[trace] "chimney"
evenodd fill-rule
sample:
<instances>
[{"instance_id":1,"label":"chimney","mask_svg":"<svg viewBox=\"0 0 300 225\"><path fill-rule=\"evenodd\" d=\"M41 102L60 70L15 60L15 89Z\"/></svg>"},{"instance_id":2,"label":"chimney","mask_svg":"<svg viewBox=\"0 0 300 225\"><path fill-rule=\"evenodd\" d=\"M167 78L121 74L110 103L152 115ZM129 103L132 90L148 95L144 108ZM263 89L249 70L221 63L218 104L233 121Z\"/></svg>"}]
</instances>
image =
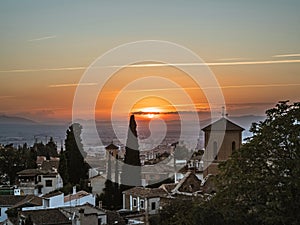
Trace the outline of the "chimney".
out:
<instances>
[{"instance_id":1,"label":"chimney","mask_svg":"<svg viewBox=\"0 0 300 225\"><path fill-rule=\"evenodd\" d=\"M102 208L102 201L99 201L98 206L101 210Z\"/></svg>"},{"instance_id":2,"label":"chimney","mask_svg":"<svg viewBox=\"0 0 300 225\"><path fill-rule=\"evenodd\" d=\"M71 194L75 195L76 193L76 186L73 186L73 193Z\"/></svg>"}]
</instances>

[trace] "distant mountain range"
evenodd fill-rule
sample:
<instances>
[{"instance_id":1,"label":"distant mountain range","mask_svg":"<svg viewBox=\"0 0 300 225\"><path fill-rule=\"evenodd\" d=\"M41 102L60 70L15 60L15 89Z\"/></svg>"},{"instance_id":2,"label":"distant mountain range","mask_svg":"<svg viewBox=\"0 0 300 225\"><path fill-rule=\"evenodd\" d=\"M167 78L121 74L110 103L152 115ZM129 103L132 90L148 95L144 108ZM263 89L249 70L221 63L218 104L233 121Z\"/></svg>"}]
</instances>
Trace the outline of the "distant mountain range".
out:
<instances>
[{"instance_id":1,"label":"distant mountain range","mask_svg":"<svg viewBox=\"0 0 300 225\"><path fill-rule=\"evenodd\" d=\"M265 117L263 116L249 115L245 115L243 116L232 116L228 117L228 119L242 127L247 131L251 126L252 123L261 121L265 119ZM35 125L40 124L35 121L21 117L14 116L0 115L0 124L4 124L9 125L7 124L27 125ZM200 121L201 125L202 128L209 124L213 121L218 120L216 119L218 118L210 120L210 119ZM100 124L108 126L109 125L111 126L110 121L96 121L97 124ZM79 120L75 122L78 122L82 124L91 124L94 122L89 120L88 121L84 120ZM171 123L178 124L179 126L180 122L178 121L171 121L167 122L173 124ZM127 124L125 121L123 125ZM68 123L71 124L72 122Z\"/></svg>"},{"instance_id":2,"label":"distant mountain range","mask_svg":"<svg viewBox=\"0 0 300 225\"><path fill-rule=\"evenodd\" d=\"M252 124L253 123L257 123L266 119L266 118L267 117L263 116L247 115L246 116L230 117L228 119L242 127L247 131L248 131Z\"/></svg>"},{"instance_id":3,"label":"distant mountain range","mask_svg":"<svg viewBox=\"0 0 300 225\"><path fill-rule=\"evenodd\" d=\"M12 116L0 115L0 124L10 124L27 125L33 125L38 123L32 120L21 117Z\"/></svg>"}]
</instances>

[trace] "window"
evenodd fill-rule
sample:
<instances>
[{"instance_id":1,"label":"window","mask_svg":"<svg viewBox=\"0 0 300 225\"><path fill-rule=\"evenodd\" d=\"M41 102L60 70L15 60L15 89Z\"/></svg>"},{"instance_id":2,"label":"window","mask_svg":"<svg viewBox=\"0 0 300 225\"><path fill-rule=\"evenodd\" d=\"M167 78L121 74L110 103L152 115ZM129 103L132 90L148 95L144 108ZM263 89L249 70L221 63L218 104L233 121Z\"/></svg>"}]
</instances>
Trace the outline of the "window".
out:
<instances>
[{"instance_id":1,"label":"window","mask_svg":"<svg viewBox=\"0 0 300 225\"><path fill-rule=\"evenodd\" d=\"M215 140L213 143L213 149L214 159L217 160L218 158L218 148L217 143Z\"/></svg>"},{"instance_id":2,"label":"window","mask_svg":"<svg viewBox=\"0 0 300 225\"><path fill-rule=\"evenodd\" d=\"M144 200L140 200L140 208L143 209L144 209Z\"/></svg>"},{"instance_id":3,"label":"window","mask_svg":"<svg viewBox=\"0 0 300 225\"><path fill-rule=\"evenodd\" d=\"M156 208L156 204L157 203L153 202L151 204L151 210L155 210Z\"/></svg>"},{"instance_id":4,"label":"window","mask_svg":"<svg viewBox=\"0 0 300 225\"><path fill-rule=\"evenodd\" d=\"M133 198L133 207L137 207L137 199L135 198Z\"/></svg>"},{"instance_id":5,"label":"window","mask_svg":"<svg viewBox=\"0 0 300 225\"><path fill-rule=\"evenodd\" d=\"M232 143L232 151L235 151L236 149L236 144L234 140Z\"/></svg>"},{"instance_id":6,"label":"window","mask_svg":"<svg viewBox=\"0 0 300 225\"><path fill-rule=\"evenodd\" d=\"M45 183L46 187L52 187L52 180L46 180Z\"/></svg>"},{"instance_id":7,"label":"window","mask_svg":"<svg viewBox=\"0 0 300 225\"><path fill-rule=\"evenodd\" d=\"M41 182L41 176L38 176L37 179L38 182Z\"/></svg>"},{"instance_id":8,"label":"window","mask_svg":"<svg viewBox=\"0 0 300 225\"><path fill-rule=\"evenodd\" d=\"M98 218L98 225L101 225L102 223L102 218Z\"/></svg>"},{"instance_id":9,"label":"window","mask_svg":"<svg viewBox=\"0 0 300 225\"><path fill-rule=\"evenodd\" d=\"M0 208L0 218L2 215L2 208Z\"/></svg>"}]
</instances>

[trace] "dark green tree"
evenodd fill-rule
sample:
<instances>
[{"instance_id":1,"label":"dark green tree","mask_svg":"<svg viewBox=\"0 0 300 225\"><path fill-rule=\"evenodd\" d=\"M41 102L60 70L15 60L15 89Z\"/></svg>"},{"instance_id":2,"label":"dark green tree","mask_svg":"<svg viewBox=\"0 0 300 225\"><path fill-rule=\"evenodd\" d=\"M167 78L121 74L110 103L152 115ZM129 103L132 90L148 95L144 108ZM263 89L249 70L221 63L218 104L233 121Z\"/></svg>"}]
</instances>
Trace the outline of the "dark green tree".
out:
<instances>
[{"instance_id":1,"label":"dark green tree","mask_svg":"<svg viewBox=\"0 0 300 225\"><path fill-rule=\"evenodd\" d=\"M159 217L150 217L151 225L153 224L170 225L189 225L198 224L193 222L194 213L192 209L197 203L198 205L198 199L186 198L178 198L172 200L168 203L164 205L164 207L160 210L159 215Z\"/></svg>"},{"instance_id":2,"label":"dark green tree","mask_svg":"<svg viewBox=\"0 0 300 225\"><path fill-rule=\"evenodd\" d=\"M50 137L50 138L49 142L45 145L45 149L47 160L50 160L50 157L57 157L58 155L56 142L55 144L53 137Z\"/></svg>"},{"instance_id":3,"label":"dark green tree","mask_svg":"<svg viewBox=\"0 0 300 225\"><path fill-rule=\"evenodd\" d=\"M25 168L25 164L24 159L25 157L23 153L22 149L17 149L13 147L13 144L9 144L0 149L0 174L3 175L7 175L9 179L10 184L15 184L17 173Z\"/></svg>"},{"instance_id":4,"label":"dark green tree","mask_svg":"<svg viewBox=\"0 0 300 225\"><path fill-rule=\"evenodd\" d=\"M127 151L125 153L124 164L122 168L121 181L123 185L122 191L123 190L124 190L134 186L140 186L141 184L141 165L139 151L139 147L137 133L137 126L134 115L131 115L129 125L127 138L125 150Z\"/></svg>"},{"instance_id":5,"label":"dark green tree","mask_svg":"<svg viewBox=\"0 0 300 225\"><path fill-rule=\"evenodd\" d=\"M230 160L219 167L221 171L217 178L219 189L216 196L213 200L221 212L228 224L299 224L300 218L300 148L300 103L288 104L288 100L277 104L275 108L266 111L267 118L262 122L253 125L251 129L253 136L242 146L240 150L235 152Z\"/></svg>"},{"instance_id":6,"label":"dark green tree","mask_svg":"<svg viewBox=\"0 0 300 225\"><path fill-rule=\"evenodd\" d=\"M66 152L65 151L61 151L59 157L60 158L58 171L63 180L64 185L65 184L69 183L68 169L67 162Z\"/></svg>"},{"instance_id":7,"label":"dark green tree","mask_svg":"<svg viewBox=\"0 0 300 225\"><path fill-rule=\"evenodd\" d=\"M28 148L26 143L25 143L22 148L23 148L24 154L26 159L25 162L25 169L28 169L37 168L37 164L36 161L37 157L37 153L35 149L33 148Z\"/></svg>"},{"instance_id":8,"label":"dark green tree","mask_svg":"<svg viewBox=\"0 0 300 225\"><path fill-rule=\"evenodd\" d=\"M81 138L82 126L77 123L73 123L66 132L67 134L65 142L65 150L67 166L67 170L69 181L72 185L79 184L81 180L87 179L88 173L88 166L84 159L86 155L86 154L83 149L82 139Z\"/></svg>"}]
</instances>

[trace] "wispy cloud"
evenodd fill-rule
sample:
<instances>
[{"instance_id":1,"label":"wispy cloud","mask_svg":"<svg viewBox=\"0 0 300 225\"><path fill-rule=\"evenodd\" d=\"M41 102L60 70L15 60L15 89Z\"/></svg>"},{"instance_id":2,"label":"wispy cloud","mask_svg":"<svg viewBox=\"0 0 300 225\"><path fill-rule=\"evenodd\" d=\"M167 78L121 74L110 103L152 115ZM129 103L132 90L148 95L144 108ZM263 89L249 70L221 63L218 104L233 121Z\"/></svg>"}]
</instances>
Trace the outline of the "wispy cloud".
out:
<instances>
[{"instance_id":1,"label":"wispy cloud","mask_svg":"<svg viewBox=\"0 0 300 225\"><path fill-rule=\"evenodd\" d=\"M225 66L244 65L253 65L270 64L274 64L293 63L299 63L300 61L300 59L297 59L293 60L273 60L253 61L244 61L224 62L217 62L197 63L176 63L172 64L154 63L140 64L128 65L125 67L157 67L176 66ZM114 65L116 66L111 66L114 67L120 67L122 66Z\"/></svg>"},{"instance_id":2,"label":"wispy cloud","mask_svg":"<svg viewBox=\"0 0 300 225\"><path fill-rule=\"evenodd\" d=\"M247 58L243 58L238 57L234 58L221 58L217 60L219 61L236 61L247 60Z\"/></svg>"},{"instance_id":3,"label":"wispy cloud","mask_svg":"<svg viewBox=\"0 0 300 225\"><path fill-rule=\"evenodd\" d=\"M58 36L54 35L50 35L52 36L47 36L31 39L27 41L29 42L33 42L46 40L55 38Z\"/></svg>"},{"instance_id":4,"label":"wispy cloud","mask_svg":"<svg viewBox=\"0 0 300 225\"><path fill-rule=\"evenodd\" d=\"M287 54L273 55L272 57L282 58L287 57L300 57L300 53L296 53L292 54Z\"/></svg>"},{"instance_id":5,"label":"wispy cloud","mask_svg":"<svg viewBox=\"0 0 300 225\"><path fill-rule=\"evenodd\" d=\"M48 86L48 87L53 88L69 87L85 86L94 86L98 84L96 83L79 83L81 84L75 83L69 83L67 84L53 84Z\"/></svg>"},{"instance_id":6,"label":"wispy cloud","mask_svg":"<svg viewBox=\"0 0 300 225\"><path fill-rule=\"evenodd\" d=\"M127 65L126 66L120 65L109 65L102 68L121 68L125 67L129 68L148 67L158 67L179 66L225 66L246 65L254 65L273 64L277 64L296 63L300 63L300 59L293 59L295 60L289 59L291 60L274 60L252 61L244 61L222 62L218 62L196 63L176 63L172 64L152 63L141 64ZM4 70L0 70L0 73L20 73L35 72L56 71L61 71L80 70L84 70L88 68L89 67L80 66L78 67L67 67L53 68L31 69L20 69Z\"/></svg>"},{"instance_id":7,"label":"wispy cloud","mask_svg":"<svg viewBox=\"0 0 300 225\"><path fill-rule=\"evenodd\" d=\"M167 91L176 91L184 89L185 90L198 90L201 88L202 90L209 89L215 89L219 88L224 89L246 88L257 88L276 87L293 87L300 86L300 83L283 83L281 84L256 84L234 85L220 86L202 87L191 87L173 88L166 88L148 89L141 89L131 90L127 90L127 92L148 92Z\"/></svg>"},{"instance_id":8,"label":"wispy cloud","mask_svg":"<svg viewBox=\"0 0 300 225\"><path fill-rule=\"evenodd\" d=\"M56 71L65 71L80 70L84 70L88 68L86 67L61 67L57 68L50 68L34 69L21 69L5 70L0 70L0 73L22 73L35 72L39 72Z\"/></svg>"},{"instance_id":9,"label":"wispy cloud","mask_svg":"<svg viewBox=\"0 0 300 225\"><path fill-rule=\"evenodd\" d=\"M274 87L285 87L300 86L300 83L296 84L298 83L292 83L294 84L288 83L285 83L281 84L258 84L242 85L235 85L221 86L222 89L226 89L239 88L257 88ZM212 88L217 88L215 87L206 87L207 89Z\"/></svg>"}]
</instances>

